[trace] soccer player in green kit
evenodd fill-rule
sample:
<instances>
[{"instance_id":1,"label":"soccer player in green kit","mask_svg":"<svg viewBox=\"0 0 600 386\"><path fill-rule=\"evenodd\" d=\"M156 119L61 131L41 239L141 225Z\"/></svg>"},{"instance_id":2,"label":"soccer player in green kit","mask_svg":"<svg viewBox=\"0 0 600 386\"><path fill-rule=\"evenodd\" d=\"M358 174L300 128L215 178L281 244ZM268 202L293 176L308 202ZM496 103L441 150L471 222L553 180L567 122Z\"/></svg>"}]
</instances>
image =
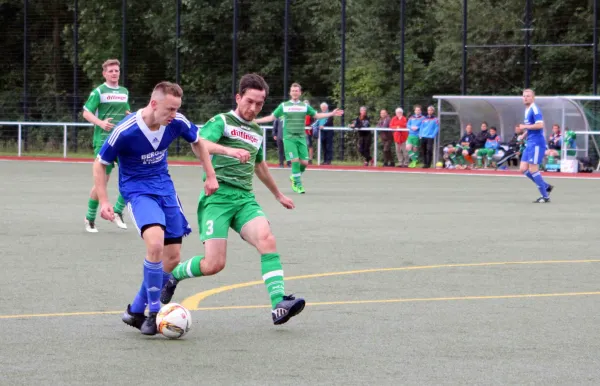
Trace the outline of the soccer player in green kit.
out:
<instances>
[{"instance_id":1,"label":"soccer player in green kit","mask_svg":"<svg viewBox=\"0 0 600 386\"><path fill-rule=\"evenodd\" d=\"M256 120L255 122L259 124L271 122L278 118L283 118L283 141L286 160L291 161L291 170L292 174L290 178L293 190L298 193L303 194L305 190L302 184L301 177L308 164L309 156L308 148L305 137L305 121L306 115L319 119L343 115L343 110L337 109L327 113L318 113L310 106L300 101L300 97L302 92L301 87L298 83L293 83L290 88L290 94L291 100L281 103L274 111L271 115Z\"/></svg>"},{"instance_id":2,"label":"soccer player in green kit","mask_svg":"<svg viewBox=\"0 0 600 386\"><path fill-rule=\"evenodd\" d=\"M84 106L83 118L94 125L93 142L95 158L106 139L111 133L115 125L130 113L129 92L125 87L119 86L120 68L120 62L116 59L109 59L103 63L103 76L107 81L93 90ZM90 195L85 222L86 231L92 233L98 232L95 222L99 202L96 191L93 186ZM115 217L114 223L121 229L128 229L124 222L122 212L126 205L123 198L120 194L114 207ZM106 166L107 179L115 164Z\"/></svg>"},{"instance_id":3,"label":"soccer player in green kit","mask_svg":"<svg viewBox=\"0 0 600 386\"><path fill-rule=\"evenodd\" d=\"M224 269L226 261L227 240L229 228L233 228L245 241L255 247L261 256L261 267L262 277L271 299L273 323L277 325L285 323L292 317L300 313L305 305L305 300L285 295L283 271L275 239L267 219L253 192L253 179L254 173L286 209L294 209L294 203L279 190L269 170L262 153L263 131L253 120L261 110L268 93L268 86L262 77L256 74L246 74L240 80L238 93L236 97L237 106L236 110L214 116L200 130L200 137L205 147L212 156L212 163L220 187L211 197L201 193L198 206L198 217L200 236L205 248L205 254L186 260L175 267L169 280L163 288L160 299L163 304L170 303L177 285L181 280L196 277L213 275Z\"/></svg>"}]
</instances>

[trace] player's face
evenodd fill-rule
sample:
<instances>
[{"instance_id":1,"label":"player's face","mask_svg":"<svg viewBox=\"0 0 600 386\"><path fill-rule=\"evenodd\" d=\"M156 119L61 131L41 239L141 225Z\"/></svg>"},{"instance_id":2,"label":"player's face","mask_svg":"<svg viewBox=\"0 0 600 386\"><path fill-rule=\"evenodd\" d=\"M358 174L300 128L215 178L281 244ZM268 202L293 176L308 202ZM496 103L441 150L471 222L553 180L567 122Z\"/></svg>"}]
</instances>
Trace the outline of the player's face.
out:
<instances>
[{"instance_id":1,"label":"player's face","mask_svg":"<svg viewBox=\"0 0 600 386\"><path fill-rule=\"evenodd\" d=\"M433 107L429 107L427 111L428 111L428 115L433 115L435 110L434 109Z\"/></svg>"},{"instance_id":2,"label":"player's face","mask_svg":"<svg viewBox=\"0 0 600 386\"><path fill-rule=\"evenodd\" d=\"M467 125L465 128L465 129L468 134L472 133L472 127L471 125Z\"/></svg>"},{"instance_id":3,"label":"player's face","mask_svg":"<svg viewBox=\"0 0 600 386\"><path fill-rule=\"evenodd\" d=\"M552 131L553 129L553 133L558 134L559 130L559 127L557 126L553 126Z\"/></svg>"},{"instance_id":4,"label":"player's face","mask_svg":"<svg viewBox=\"0 0 600 386\"><path fill-rule=\"evenodd\" d=\"M300 98L301 94L301 89L298 87L292 87L290 90L290 95L292 99L293 100L297 100Z\"/></svg>"},{"instance_id":5,"label":"player's face","mask_svg":"<svg viewBox=\"0 0 600 386\"><path fill-rule=\"evenodd\" d=\"M240 94L236 95L237 109L237 114L242 118L247 121L253 121L260 112L262 110L266 96L265 90L250 89L245 92L243 96L239 95Z\"/></svg>"},{"instance_id":6,"label":"player's face","mask_svg":"<svg viewBox=\"0 0 600 386\"><path fill-rule=\"evenodd\" d=\"M165 126L172 122L171 121L175 119L176 114L178 110L181 106L182 102L181 98L170 95L166 95L163 99L154 101L154 115L155 119L160 125Z\"/></svg>"},{"instance_id":7,"label":"player's face","mask_svg":"<svg viewBox=\"0 0 600 386\"><path fill-rule=\"evenodd\" d=\"M414 113L415 111L415 115L421 115L422 113L422 112L421 108L415 108Z\"/></svg>"},{"instance_id":8,"label":"player's face","mask_svg":"<svg viewBox=\"0 0 600 386\"><path fill-rule=\"evenodd\" d=\"M117 65L112 65L105 68L107 69L103 71L103 75L107 83L112 84L118 84L119 79L120 75L120 67Z\"/></svg>"},{"instance_id":9,"label":"player's face","mask_svg":"<svg viewBox=\"0 0 600 386\"><path fill-rule=\"evenodd\" d=\"M531 91L525 91L523 94L523 103L528 106L532 104L534 99L533 94Z\"/></svg>"}]
</instances>

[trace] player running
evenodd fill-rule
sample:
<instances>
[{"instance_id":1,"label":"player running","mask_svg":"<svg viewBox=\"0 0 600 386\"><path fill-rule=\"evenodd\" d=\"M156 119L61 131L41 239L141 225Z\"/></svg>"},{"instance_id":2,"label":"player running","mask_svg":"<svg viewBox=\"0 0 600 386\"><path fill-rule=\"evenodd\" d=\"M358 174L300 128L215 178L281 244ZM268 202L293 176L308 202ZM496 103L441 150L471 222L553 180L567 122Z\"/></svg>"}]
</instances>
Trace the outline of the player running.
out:
<instances>
[{"instance_id":1,"label":"player running","mask_svg":"<svg viewBox=\"0 0 600 386\"><path fill-rule=\"evenodd\" d=\"M227 240L229 227L233 228L246 242L255 247L261 255L262 278L266 286L271 300L273 321L276 325L284 323L302 311L306 300L285 295L283 270L275 239L265 214L256 200L253 190L253 175L255 174L285 208L294 209L294 203L279 190L263 157L262 147L263 139L263 131L253 120L261 110L268 93L268 85L261 76L254 74L246 74L240 80L238 93L236 97L237 109L214 117L200 130L200 137L206 141L205 146L213 156L212 161L220 186L219 190L212 196L201 194L198 206L198 221L201 239L205 247L205 255L196 256L180 264L173 270L171 278L163 289L161 299L162 303L169 303L180 280L196 277L213 275L224 269L226 262Z\"/></svg>"},{"instance_id":2,"label":"player running","mask_svg":"<svg viewBox=\"0 0 600 386\"><path fill-rule=\"evenodd\" d=\"M544 157L546 146L546 142L544 136L544 124L541 110L534 104L535 95L534 91L530 89L523 90L523 101L526 107L524 119L524 124L519 125L521 129L526 130L526 146L520 164L520 171L531 180L535 183L542 195L533 203L546 203L550 202L549 193L553 190L553 186L545 182L542 177L539 167Z\"/></svg>"},{"instance_id":3,"label":"player running","mask_svg":"<svg viewBox=\"0 0 600 386\"><path fill-rule=\"evenodd\" d=\"M305 137L305 121L306 115L318 119L344 115L343 109L335 109L331 112L323 113L318 113L309 105L299 100L302 92L301 87L298 83L293 83L290 88L290 100L282 103L277 107L271 115L256 120L255 122L259 124L271 122L278 118L283 118L283 141L286 160L291 162L291 174L290 178L292 185L292 189L296 192L301 194L305 193L301 178L309 162L309 153L307 143Z\"/></svg>"},{"instance_id":4,"label":"player running","mask_svg":"<svg viewBox=\"0 0 600 386\"><path fill-rule=\"evenodd\" d=\"M157 334L156 316L160 308L160 292L173 268L179 263L182 238L191 232L168 170L167 155L169 146L179 135L192 145L193 151L202 163L207 177L203 188L208 197L217 190L218 185L208 152L198 135L197 127L176 111L180 108L183 91L178 84L161 81L153 90L149 104L138 112L127 116L115 129L100 150L93 167L95 185L101 207L101 217L113 221L116 214L108 200L106 188L107 183L106 168L119 158L119 187L126 201L130 216L146 245L147 252L143 267L143 280L140 290L123 315L122 320L127 324L137 328L145 335ZM144 314L147 304L149 308L148 318Z\"/></svg>"},{"instance_id":5,"label":"player running","mask_svg":"<svg viewBox=\"0 0 600 386\"><path fill-rule=\"evenodd\" d=\"M83 118L94 125L93 142L94 154L96 158L100 149L116 124L120 122L131 111L128 99L128 91L125 87L119 86L120 68L120 62L116 59L109 59L102 64L103 74L106 82L93 90L84 106ZM95 222L99 200L95 187L92 187L88 204L88 208L85 220L85 227L87 232L94 233L98 232ZM114 222L120 229L127 229L122 214L126 202L120 194L113 209L115 213ZM115 164L111 164L106 166L107 182Z\"/></svg>"}]
</instances>

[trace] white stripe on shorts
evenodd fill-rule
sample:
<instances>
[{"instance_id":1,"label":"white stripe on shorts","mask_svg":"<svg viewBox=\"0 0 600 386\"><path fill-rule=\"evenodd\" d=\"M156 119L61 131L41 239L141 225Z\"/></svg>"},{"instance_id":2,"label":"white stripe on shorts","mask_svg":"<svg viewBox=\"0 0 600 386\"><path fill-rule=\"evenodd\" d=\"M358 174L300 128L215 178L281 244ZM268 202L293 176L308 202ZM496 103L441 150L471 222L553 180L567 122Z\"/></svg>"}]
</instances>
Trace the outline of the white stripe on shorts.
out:
<instances>
[{"instance_id":1,"label":"white stripe on shorts","mask_svg":"<svg viewBox=\"0 0 600 386\"><path fill-rule=\"evenodd\" d=\"M534 149L534 153L533 162L534 164L538 164L539 162L539 154L540 146L535 146Z\"/></svg>"},{"instance_id":2,"label":"white stripe on shorts","mask_svg":"<svg viewBox=\"0 0 600 386\"><path fill-rule=\"evenodd\" d=\"M134 224L134 225L138 231L141 237L141 231L137 224L137 223L134 216L131 204L131 202L128 202L127 205L128 210L132 221Z\"/></svg>"}]
</instances>

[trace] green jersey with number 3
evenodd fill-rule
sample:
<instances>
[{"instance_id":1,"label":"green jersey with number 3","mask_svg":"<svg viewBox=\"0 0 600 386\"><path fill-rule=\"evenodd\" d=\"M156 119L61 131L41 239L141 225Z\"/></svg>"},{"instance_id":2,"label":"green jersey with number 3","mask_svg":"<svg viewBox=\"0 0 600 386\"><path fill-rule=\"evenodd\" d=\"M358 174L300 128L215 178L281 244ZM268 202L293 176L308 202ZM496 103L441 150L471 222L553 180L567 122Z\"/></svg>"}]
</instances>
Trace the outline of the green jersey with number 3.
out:
<instances>
[{"instance_id":1,"label":"green jersey with number 3","mask_svg":"<svg viewBox=\"0 0 600 386\"><path fill-rule=\"evenodd\" d=\"M130 108L127 89L119 86L115 88L111 87L104 83L93 90L84 106L85 110L94 114L101 120L105 120L108 118L113 118L110 122L116 126L126 115ZM101 127L94 125L93 144L94 148L101 147L106 139L112 131L104 131Z\"/></svg>"},{"instance_id":2,"label":"green jersey with number 3","mask_svg":"<svg viewBox=\"0 0 600 386\"><path fill-rule=\"evenodd\" d=\"M306 115L313 117L317 112L310 106L301 101L295 102L290 100L282 103L274 110L273 115L278 118L283 117L283 138L286 139L305 138L305 123Z\"/></svg>"},{"instance_id":3,"label":"green jersey with number 3","mask_svg":"<svg viewBox=\"0 0 600 386\"><path fill-rule=\"evenodd\" d=\"M222 146L240 149L244 149L250 152L250 160L246 163L242 163L236 158L218 154L212 154L212 163L219 184L224 184L239 188L248 191L252 191L253 187L254 168L256 163L262 162L263 158L263 153L262 149L263 141L263 130L255 123L246 121L240 117L235 112L231 111L230 112L218 115L210 119L203 127L199 129L199 134L201 138L218 144ZM204 180L206 180L206 174L204 174Z\"/></svg>"}]
</instances>

